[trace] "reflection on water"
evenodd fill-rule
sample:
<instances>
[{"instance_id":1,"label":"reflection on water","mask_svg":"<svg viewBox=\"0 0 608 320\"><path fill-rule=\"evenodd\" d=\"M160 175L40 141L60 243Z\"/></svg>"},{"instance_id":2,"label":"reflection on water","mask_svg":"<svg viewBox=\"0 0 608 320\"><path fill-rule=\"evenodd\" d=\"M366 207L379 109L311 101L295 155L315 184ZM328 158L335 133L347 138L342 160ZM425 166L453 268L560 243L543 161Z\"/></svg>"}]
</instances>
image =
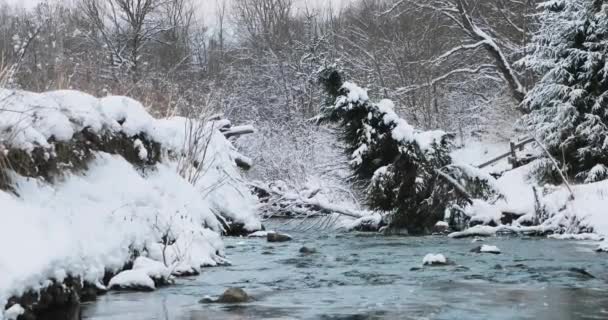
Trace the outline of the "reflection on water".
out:
<instances>
[{"instance_id":1,"label":"reflection on water","mask_svg":"<svg viewBox=\"0 0 608 320\"><path fill-rule=\"evenodd\" d=\"M224 319L463 319L608 319L608 256L591 252L591 244L552 240L493 238L485 241L502 249L502 255L481 255L468 252L474 245L468 240L459 240L440 237L408 238L403 237L361 236L354 234L294 234L295 241L269 246L264 239L226 239L227 245L235 247L228 250L234 266L206 269L200 277L179 280L177 285L148 293L111 293L94 302L82 306L81 319L100 320L174 319L181 320ZM207 295L218 295L230 286L244 287L256 300L242 305L199 304L198 300ZM421 268L422 256L431 253L442 253L455 262L454 266ZM318 254L301 255L298 251L302 245L317 248ZM588 271L594 278L581 273L581 269Z\"/></svg>"}]
</instances>

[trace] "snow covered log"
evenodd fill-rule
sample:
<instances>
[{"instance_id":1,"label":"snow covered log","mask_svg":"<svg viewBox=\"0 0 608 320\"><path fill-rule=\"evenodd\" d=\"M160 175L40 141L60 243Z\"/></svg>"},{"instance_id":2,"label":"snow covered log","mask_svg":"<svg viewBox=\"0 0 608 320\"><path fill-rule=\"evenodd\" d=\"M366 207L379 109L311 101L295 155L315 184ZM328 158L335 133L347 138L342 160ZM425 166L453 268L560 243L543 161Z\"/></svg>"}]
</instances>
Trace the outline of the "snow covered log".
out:
<instances>
[{"instance_id":1,"label":"snow covered log","mask_svg":"<svg viewBox=\"0 0 608 320\"><path fill-rule=\"evenodd\" d=\"M321 200L316 197L319 190L310 190L306 193L282 190L283 189L270 185L266 186L261 183L250 183L250 185L258 196L260 200L260 210L265 218L277 217L306 218L316 216L333 214L334 213L357 219L372 216L371 212L357 210L332 204Z\"/></svg>"},{"instance_id":2,"label":"snow covered log","mask_svg":"<svg viewBox=\"0 0 608 320\"><path fill-rule=\"evenodd\" d=\"M249 125L243 125L245 126L240 126L230 127L220 130L224 135L227 138L236 137L249 134L255 133L255 130L253 126Z\"/></svg>"}]
</instances>

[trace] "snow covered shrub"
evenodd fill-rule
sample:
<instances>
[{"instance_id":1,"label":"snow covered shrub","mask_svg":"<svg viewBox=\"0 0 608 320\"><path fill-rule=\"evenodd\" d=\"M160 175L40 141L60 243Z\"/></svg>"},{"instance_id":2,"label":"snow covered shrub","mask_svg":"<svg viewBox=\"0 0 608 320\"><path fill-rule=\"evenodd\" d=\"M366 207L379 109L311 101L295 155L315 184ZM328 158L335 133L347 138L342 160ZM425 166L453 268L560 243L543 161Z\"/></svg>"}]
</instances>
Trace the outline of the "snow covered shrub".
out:
<instances>
[{"instance_id":1,"label":"snow covered shrub","mask_svg":"<svg viewBox=\"0 0 608 320\"><path fill-rule=\"evenodd\" d=\"M390 225L394 228L405 228L411 233L427 233L437 221L442 220L446 207L453 201L463 201L464 197L453 190L453 185L444 182L438 172L452 162L449 152L451 143L449 135L442 131L421 131L414 128L395 113L393 101L383 100L377 103L370 101L367 91L352 83L342 81L341 74L332 68L328 68L321 73L320 79L334 103L326 105L322 110L319 120L339 123L342 129L342 137L348 146L346 151L351 155L350 164L354 171L356 180L366 187L368 204L373 208L390 213Z\"/></svg>"},{"instance_id":2,"label":"snow covered shrub","mask_svg":"<svg viewBox=\"0 0 608 320\"><path fill-rule=\"evenodd\" d=\"M575 0L556 0L544 2L541 6L544 11L541 17L541 26L534 38L533 53L524 61L542 76L541 79L525 98L523 105L530 113L523 118L522 123L545 144L553 157L563 162L569 174L581 182L591 182L607 178L601 169L608 164L608 96L608 66L605 53L608 48L605 36L608 31L608 19L603 1Z\"/></svg>"}]
</instances>

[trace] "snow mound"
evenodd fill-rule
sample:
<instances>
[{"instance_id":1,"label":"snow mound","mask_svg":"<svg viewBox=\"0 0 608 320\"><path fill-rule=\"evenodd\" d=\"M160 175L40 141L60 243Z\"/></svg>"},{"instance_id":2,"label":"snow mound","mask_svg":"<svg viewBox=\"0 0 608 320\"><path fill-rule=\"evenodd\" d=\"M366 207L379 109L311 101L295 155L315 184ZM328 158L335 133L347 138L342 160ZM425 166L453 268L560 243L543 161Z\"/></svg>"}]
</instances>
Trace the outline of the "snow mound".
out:
<instances>
[{"instance_id":1,"label":"snow mound","mask_svg":"<svg viewBox=\"0 0 608 320\"><path fill-rule=\"evenodd\" d=\"M428 253L423 259L423 265L443 265L447 264L447 258L442 254L434 254Z\"/></svg>"},{"instance_id":2,"label":"snow mound","mask_svg":"<svg viewBox=\"0 0 608 320\"><path fill-rule=\"evenodd\" d=\"M108 286L111 289L127 290L148 291L152 291L156 289L155 284L152 278L147 274L146 270L141 269L139 270L129 270L123 271L118 274L111 279Z\"/></svg>"},{"instance_id":3,"label":"snow mound","mask_svg":"<svg viewBox=\"0 0 608 320\"><path fill-rule=\"evenodd\" d=\"M160 280L168 280L171 276L171 270L162 263L145 257L137 257L133 264L132 270L140 270L146 273L150 278Z\"/></svg>"}]
</instances>

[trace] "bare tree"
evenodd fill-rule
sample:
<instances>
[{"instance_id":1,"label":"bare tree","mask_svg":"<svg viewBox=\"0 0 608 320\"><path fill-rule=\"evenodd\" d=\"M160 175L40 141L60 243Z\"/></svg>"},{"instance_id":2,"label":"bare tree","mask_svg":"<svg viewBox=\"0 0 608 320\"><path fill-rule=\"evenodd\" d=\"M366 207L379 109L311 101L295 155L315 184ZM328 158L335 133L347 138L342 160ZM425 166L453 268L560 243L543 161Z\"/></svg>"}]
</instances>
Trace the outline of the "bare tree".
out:
<instances>
[{"instance_id":1,"label":"bare tree","mask_svg":"<svg viewBox=\"0 0 608 320\"><path fill-rule=\"evenodd\" d=\"M534 1L501 0L493 1L447 0L414 1L409 0L400 0L392 5L383 15L400 14L411 12L422 13L425 18L424 13L439 17L441 22L436 28L447 28L460 36L456 44L441 53L425 61L432 66L439 66L453 58L472 55L482 49L491 59L490 63L475 63L459 68L448 69L441 74L430 79L425 83L403 88L402 91L416 90L423 86L430 86L458 74L483 74L489 70L496 70L504 80L508 86L513 99L518 103L522 101L526 93L526 89L521 78L513 66L513 60L509 58L511 53L522 51L527 39L528 28L530 27L528 10ZM491 23L498 20L500 23Z\"/></svg>"}]
</instances>

